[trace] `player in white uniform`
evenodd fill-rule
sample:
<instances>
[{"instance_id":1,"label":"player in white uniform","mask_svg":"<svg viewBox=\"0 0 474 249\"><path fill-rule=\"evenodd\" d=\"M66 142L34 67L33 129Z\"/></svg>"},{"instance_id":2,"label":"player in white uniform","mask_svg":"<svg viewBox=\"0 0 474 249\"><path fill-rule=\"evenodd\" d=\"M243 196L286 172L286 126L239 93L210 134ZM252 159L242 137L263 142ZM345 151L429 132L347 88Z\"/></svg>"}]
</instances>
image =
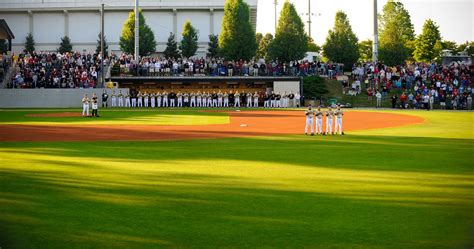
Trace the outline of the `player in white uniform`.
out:
<instances>
[{"instance_id":1,"label":"player in white uniform","mask_svg":"<svg viewBox=\"0 0 474 249\"><path fill-rule=\"evenodd\" d=\"M145 93L144 91L144 105L145 107L149 107L149 96L146 91Z\"/></svg>"},{"instance_id":2,"label":"player in white uniform","mask_svg":"<svg viewBox=\"0 0 474 249\"><path fill-rule=\"evenodd\" d=\"M222 106L223 108L223 95L220 90L219 90L217 94L217 107L221 108Z\"/></svg>"},{"instance_id":3,"label":"player in white uniform","mask_svg":"<svg viewBox=\"0 0 474 249\"><path fill-rule=\"evenodd\" d=\"M112 103L111 101L111 106L113 107L117 107L117 101L115 91L114 89L111 96Z\"/></svg>"},{"instance_id":4,"label":"player in white uniform","mask_svg":"<svg viewBox=\"0 0 474 249\"><path fill-rule=\"evenodd\" d=\"M330 107L329 107L327 112L326 113L326 132L322 135L327 135L330 131L332 135L334 134L333 131L333 119L334 113Z\"/></svg>"},{"instance_id":5,"label":"player in white uniform","mask_svg":"<svg viewBox=\"0 0 474 249\"><path fill-rule=\"evenodd\" d=\"M258 92L255 92L253 96L254 108L258 108L259 96Z\"/></svg>"},{"instance_id":6,"label":"player in white uniform","mask_svg":"<svg viewBox=\"0 0 474 249\"><path fill-rule=\"evenodd\" d=\"M119 90L118 99L118 105L119 107L123 107L124 105L123 95L121 91L122 90Z\"/></svg>"},{"instance_id":7,"label":"player in white uniform","mask_svg":"<svg viewBox=\"0 0 474 249\"><path fill-rule=\"evenodd\" d=\"M313 111L311 105L309 105L307 110L305 111L306 119L305 131L305 135L307 135L308 129L309 127L311 131L311 136L315 135L314 134L314 109Z\"/></svg>"},{"instance_id":8,"label":"player in white uniform","mask_svg":"<svg viewBox=\"0 0 474 249\"><path fill-rule=\"evenodd\" d=\"M191 92L189 96L190 96L190 107L197 107L196 102L196 94L193 92Z\"/></svg>"},{"instance_id":9,"label":"player in white uniform","mask_svg":"<svg viewBox=\"0 0 474 249\"><path fill-rule=\"evenodd\" d=\"M341 111L340 106L338 106L336 112L335 110L336 121L335 126L335 130L334 128L336 135L340 130L341 135L345 135L344 134L342 126L342 119L344 114L342 110Z\"/></svg>"},{"instance_id":10,"label":"player in white uniform","mask_svg":"<svg viewBox=\"0 0 474 249\"><path fill-rule=\"evenodd\" d=\"M168 94L165 90L162 95L163 101L162 106L164 107L168 107Z\"/></svg>"},{"instance_id":11,"label":"player in white uniform","mask_svg":"<svg viewBox=\"0 0 474 249\"><path fill-rule=\"evenodd\" d=\"M179 91L177 94L177 107L181 107L183 106L182 99L182 95Z\"/></svg>"},{"instance_id":12,"label":"player in white uniform","mask_svg":"<svg viewBox=\"0 0 474 249\"><path fill-rule=\"evenodd\" d=\"M205 92L203 92L202 97L202 107L207 107L207 98L208 100L207 93Z\"/></svg>"},{"instance_id":13,"label":"player in white uniform","mask_svg":"<svg viewBox=\"0 0 474 249\"><path fill-rule=\"evenodd\" d=\"M322 129L323 112L321 110L319 105L318 108L315 114L316 118L316 134L323 134Z\"/></svg>"},{"instance_id":14,"label":"player in white uniform","mask_svg":"<svg viewBox=\"0 0 474 249\"><path fill-rule=\"evenodd\" d=\"M234 101L235 105L234 103L234 107L239 107L239 108L241 107L240 102L240 94L237 90L236 93L234 95L235 100Z\"/></svg>"},{"instance_id":15,"label":"player in white uniform","mask_svg":"<svg viewBox=\"0 0 474 249\"><path fill-rule=\"evenodd\" d=\"M137 97L138 107L143 107L143 98L142 98L143 96L141 92L139 90Z\"/></svg>"},{"instance_id":16,"label":"player in white uniform","mask_svg":"<svg viewBox=\"0 0 474 249\"><path fill-rule=\"evenodd\" d=\"M196 97L197 107L201 107L202 105L202 95L200 91L198 91L198 94L197 92Z\"/></svg>"},{"instance_id":17,"label":"player in white uniform","mask_svg":"<svg viewBox=\"0 0 474 249\"><path fill-rule=\"evenodd\" d=\"M82 113L82 117L87 117L89 116L89 101L90 101L87 95L88 94L84 94L84 97L82 99L83 109ZM86 113L86 116L85 115Z\"/></svg>"},{"instance_id":18,"label":"player in white uniform","mask_svg":"<svg viewBox=\"0 0 474 249\"><path fill-rule=\"evenodd\" d=\"M130 94L127 92L125 95L125 107L126 107L130 108L131 106L130 98L131 98Z\"/></svg>"},{"instance_id":19,"label":"player in white uniform","mask_svg":"<svg viewBox=\"0 0 474 249\"><path fill-rule=\"evenodd\" d=\"M246 95L246 106L247 108L251 108L252 106L252 102L253 104L252 100L254 98L252 98L253 96L249 91Z\"/></svg>"},{"instance_id":20,"label":"player in white uniform","mask_svg":"<svg viewBox=\"0 0 474 249\"><path fill-rule=\"evenodd\" d=\"M229 96L227 92L224 92L223 97L223 107L229 107Z\"/></svg>"},{"instance_id":21,"label":"player in white uniform","mask_svg":"<svg viewBox=\"0 0 474 249\"><path fill-rule=\"evenodd\" d=\"M150 95L151 105L152 108L155 108L156 98L154 97L156 97L155 93L151 93Z\"/></svg>"},{"instance_id":22,"label":"player in white uniform","mask_svg":"<svg viewBox=\"0 0 474 249\"><path fill-rule=\"evenodd\" d=\"M159 91L156 95L156 104L159 109L161 107L162 99L162 95Z\"/></svg>"}]
</instances>

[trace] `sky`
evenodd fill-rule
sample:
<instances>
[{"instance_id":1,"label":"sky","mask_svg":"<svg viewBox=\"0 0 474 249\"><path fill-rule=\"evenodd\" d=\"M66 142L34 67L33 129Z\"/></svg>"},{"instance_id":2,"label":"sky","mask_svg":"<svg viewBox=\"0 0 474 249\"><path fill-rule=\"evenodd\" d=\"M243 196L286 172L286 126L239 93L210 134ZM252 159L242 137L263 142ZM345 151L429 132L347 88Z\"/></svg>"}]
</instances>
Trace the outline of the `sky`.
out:
<instances>
[{"instance_id":1,"label":"sky","mask_svg":"<svg viewBox=\"0 0 474 249\"><path fill-rule=\"evenodd\" d=\"M439 27L443 39L463 43L466 41L474 41L474 0L400 0L404 5L410 14L416 35L421 33L423 24L425 20L431 18ZM311 4L312 19L311 34L312 37L318 45L322 45L325 41L329 29L333 28L335 15L338 10L342 10L347 14L353 30L360 40L373 39L373 0L310 0ZM274 34L274 0L258 0L257 27L257 32ZM308 0L288 0L295 5L297 10L305 23L307 29ZM387 2L387 0L378 0L378 11L381 15L383 7ZM277 0L277 14L278 16L285 0Z\"/></svg>"}]
</instances>

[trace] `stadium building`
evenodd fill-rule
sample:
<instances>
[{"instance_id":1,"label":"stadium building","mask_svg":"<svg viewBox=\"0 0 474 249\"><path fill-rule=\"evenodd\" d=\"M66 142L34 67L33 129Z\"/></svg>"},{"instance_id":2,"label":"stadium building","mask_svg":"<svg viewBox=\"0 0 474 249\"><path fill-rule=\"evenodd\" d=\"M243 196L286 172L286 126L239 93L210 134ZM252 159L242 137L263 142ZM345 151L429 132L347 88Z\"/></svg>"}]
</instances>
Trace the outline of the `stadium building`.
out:
<instances>
[{"instance_id":1,"label":"stadium building","mask_svg":"<svg viewBox=\"0 0 474 249\"><path fill-rule=\"evenodd\" d=\"M0 5L0 16L5 19L15 35L12 46L13 51L17 53L23 51L27 34L31 33L35 39L37 51L56 51L59 46L61 36L70 36L74 51L94 51L96 47L100 28L100 9L102 2L105 7L105 33L109 50L113 52L120 52L119 41L123 24L134 7L135 0L71 0L67 1L49 0L1 0ZM199 32L199 45L197 56L205 56L209 34L219 34L221 30L221 24L224 14L224 6L225 0L140 0L140 6L148 24L153 31L157 42L157 53L163 52L166 46L166 42L170 32L175 33L177 40L181 40L181 33L184 22L189 19ZM251 13L251 21L254 27L256 26L258 0L246 0L250 7Z\"/></svg>"}]
</instances>

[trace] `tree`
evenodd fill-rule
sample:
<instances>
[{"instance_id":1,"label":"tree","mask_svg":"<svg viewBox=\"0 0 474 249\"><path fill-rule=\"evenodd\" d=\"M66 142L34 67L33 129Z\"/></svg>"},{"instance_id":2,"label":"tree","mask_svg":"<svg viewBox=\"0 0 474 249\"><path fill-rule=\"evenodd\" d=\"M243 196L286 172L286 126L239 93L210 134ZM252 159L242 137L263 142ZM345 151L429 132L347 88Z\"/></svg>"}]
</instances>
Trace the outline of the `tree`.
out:
<instances>
[{"instance_id":1,"label":"tree","mask_svg":"<svg viewBox=\"0 0 474 249\"><path fill-rule=\"evenodd\" d=\"M386 64L391 66L403 64L410 56L414 46L410 46L410 41L415 40L414 30L410 15L402 3L395 0L389 0L383 8L383 12L379 17L379 60L382 60Z\"/></svg>"},{"instance_id":2,"label":"tree","mask_svg":"<svg viewBox=\"0 0 474 249\"><path fill-rule=\"evenodd\" d=\"M210 35L209 36L208 48L208 52L207 56L211 58L215 58L219 57L220 52L219 49L218 39L218 35L214 35L212 34Z\"/></svg>"},{"instance_id":3,"label":"tree","mask_svg":"<svg viewBox=\"0 0 474 249\"><path fill-rule=\"evenodd\" d=\"M72 45L68 36L64 36L61 40L60 47L58 48L58 52L61 53L71 52L72 50Z\"/></svg>"},{"instance_id":4,"label":"tree","mask_svg":"<svg viewBox=\"0 0 474 249\"><path fill-rule=\"evenodd\" d=\"M99 33L98 36L97 44L96 49L96 54L100 54L101 52L101 33ZM107 57L108 57L108 47L106 37L104 34L104 56L105 54L104 58Z\"/></svg>"},{"instance_id":5,"label":"tree","mask_svg":"<svg viewBox=\"0 0 474 249\"><path fill-rule=\"evenodd\" d=\"M182 55L187 58L191 57L195 55L198 48L198 35L196 30L191 24L189 20L186 20L185 24L183 26L182 38L181 42L179 46Z\"/></svg>"},{"instance_id":6,"label":"tree","mask_svg":"<svg viewBox=\"0 0 474 249\"><path fill-rule=\"evenodd\" d=\"M259 45L261 40L262 40L263 36L263 34L261 33L256 33L256 41L257 47Z\"/></svg>"},{"instance_id":7,"label":"tree","mask_svg":"<svg viewBox=\"0 0 474 249\"><path fill-rule=\"evenodd\" d=\"M303 91L306 99L313 99L311 98L321 99L325 94L329 93L329 91L326 86L324 78L317 76L308 76L303 79Z\"/></svg>"},{"instance_id":8,"label":"tree","mask_svg":"<svg viewBox=\"0 0 474 249\"><path fill-rule=\"evenodd\" d=\"M458 45L453 41L449 41L445 40L441 42L443 43L442 44L443 50L450 50L453 55L455 55L459 52Z\"/></svg>"},{"instance_id":9,"label":"tree","mask_svg":"<svg viewBox=\"0 0 474 249\"><path fill-rule=\"evenodd\" d=\"M295 6L286 0L281 11L275 36L270 51L270 57L273 59L285 62L297 60L304 58L308 47L308 38L304 30L304 25L296 10Z\"/></svg>"},{"instance_id":10,"label":"tree","mask_svg":"<svg viewBox=\"0 0 474 249\"><path fill-rule=\"evenodd\" d=\"M434 59L439 56L439 52L442 50L441 39L439 28L431 19L427 19L424 24L422 32L416 40L415 50L413 54L416 61L430 62ZM439 42L436 52L434 48L437 42Z\"/></svg>"},{"instance_id":11,"label":"tree","mask_svg":"<svg viewBox=\"0 0 474 249\"><path fill-rule=\"evenodd\" d=\"M273 39L274 39L272 34L268 33L261 39L257 51L257 56L256 54L257 59L259 59L263 58L267 61L270 60L269 52Z\"/></svg>"},{"instance_id":12,"label":"tree","mask_svg":"<svg viewBox=\"0 0 474 249\"><path fill-rule=\"evenodd\" d=\"M373 52L373 41L369 39L359 42L358 46L360 57L359 56L360 61L365 62L371 61L372 60Z\"/></svg>"},{"instance_id":13,"label":"tree","mask_svg":"<svg viewBox=\"0 0 474 249\"><path fill-rule=\"evenodd\" d=\"M175 59L180 57L180 54L178 50L178 46L176 41L175 40L175 36L174 34L170 32L170 34L168 38L167 45L166 50L165 48L164 54L166 58L173 58Z\"/></svg>"},{"instance_id":14,"label":"tree","mask_svg":"<svg viewBox=\"0 0 474 249\"><path fill-rule=\"evenodd\" d=\"M7 40L3 39L0 39L0 54L6 53L8 48Z\"/></svg>"},{"instance_id":15,"label":"tree","mask_svg":"<svg viewBox=\"0 0 474 249\"><path fill-rule=\"evenodd\" d=\"M145 19L143 15L141 9L139 12L139 55L142 56L150 55L151 53L155 52L156 47L156 43L154 34L150 27L145 23ZM119 42L120 48L124 53L134 54L135 44L135 14L132 10L124 23L122 29L121 37Z\"/></svg>"},{"instance_id":16,"label":"tree","mask_svg":"<svg viewBox=\"0 0 474 249\"><path fill-rule=\"evenodd\" d=\"M460 52L464 52L468 54L466 55L474 55L474 41L468 42L467 40L465 43L461 44L458 47L458 51Z\"/></svg>"},{"instance_id":17,"label":"tree","mask_svg":"<svg viewBox=\"0 0 474 249\"><path fill-rule=\"evenodd\" d=\"M318 52L318 53L320 52L322 48L315 43L313 39L309 37L308 40L308 45L307 52Z\"/></svg>"},{"instance_id":18,"label":"tree","mask_svg":"<svg viewBox=\"0 0 474 249\"><path fill-rule=\"evenodd\" d=\"M250 22L250 13L249 6L242 0L226 0L224 10L224 15L222 23L221 32L219 36L219 45L221 53L227 60L236 60L241 59L248 60L255 56L257 45L255 32Z\"/></svg>"},{"instance_id":19,"label":"tree","mask_svg":"<svg viewBox=\"0 0 474 249\"><path fill-rule=\"evenodd\" d=\"M325 55L332 61L336 62L343 63L346 70L350 70L359 57L358 43L358 39L352 30L352 29L346 14L339 10L336 14L334 28L330 30L326 39L326 42L323 46L323 51Z\"/></svg>"},{"instance_id":20,"label":"tree","mask_svg":"<svg viewBox=\"0 0 474 249\"><path fill-rule=\"evenodd\" d=\"M35 51L35 42L32 34L31 33L27 33L29 34L26 37L25 47L25 51L26 51L31 54L32 53Z\"/></svg>"}]
</instances>

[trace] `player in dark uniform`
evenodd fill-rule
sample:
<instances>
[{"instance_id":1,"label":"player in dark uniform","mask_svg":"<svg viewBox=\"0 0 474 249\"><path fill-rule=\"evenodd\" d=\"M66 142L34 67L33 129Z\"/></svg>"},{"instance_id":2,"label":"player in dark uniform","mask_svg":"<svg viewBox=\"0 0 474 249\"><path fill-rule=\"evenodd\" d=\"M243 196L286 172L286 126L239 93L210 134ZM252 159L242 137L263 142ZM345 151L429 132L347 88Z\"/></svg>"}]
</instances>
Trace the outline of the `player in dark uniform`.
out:
<instances>
[{"instance_id":1,"label":"player in dark uniform","mask_svg":"<svg viewBox=\"0 0 474 249\"><path fill-rule=\"evenodd\" d=\"M108 99L108 95L105 89L104 88L102 95L102 107L108 107L107 101Z\"/></svg>"}]
</instances>

